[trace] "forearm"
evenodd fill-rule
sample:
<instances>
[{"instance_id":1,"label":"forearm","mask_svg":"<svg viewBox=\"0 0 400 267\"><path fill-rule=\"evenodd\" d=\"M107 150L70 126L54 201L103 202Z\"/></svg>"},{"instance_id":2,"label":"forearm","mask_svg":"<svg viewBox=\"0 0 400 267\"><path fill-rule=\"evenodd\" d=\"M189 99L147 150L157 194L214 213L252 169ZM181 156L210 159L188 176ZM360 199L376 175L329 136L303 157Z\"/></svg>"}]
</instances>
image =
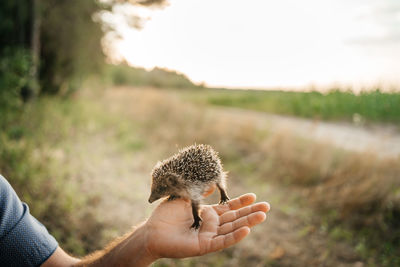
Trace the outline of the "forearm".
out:
<instances>
[{"instance_id":1,"label":"forearm","mask_svg":"<svg viewBox=\"0 0 400 267\"><path fill-rule=\"evenodd\" d=\"M109 267L116 266L125 266L123 267L136 266L143 267L149 265L157 259L151 255L147 249L147 232L145 225L143 224L134 229L133 231L111 242L105 249L97 251L80 260L70 256L59 247L48 260L42 264L42 267L73 267L71 266L80 267L101 267L105 266Z\"/></svg>"},{"instance_id":2,"label":"forearm","mask_svg":"<svg viewBox=\"0 0 400 267\"><path fill-rule=\"evenodd\" d=\"M147 233L144 223L136 228L133 232L127 234L115 240L104 249L96 252L84 258L74 266L102 267L105 266L138 266L140 267L149 265L156 260L149 252L146 245L147 243Z\"/></svg>"}]
</instances>

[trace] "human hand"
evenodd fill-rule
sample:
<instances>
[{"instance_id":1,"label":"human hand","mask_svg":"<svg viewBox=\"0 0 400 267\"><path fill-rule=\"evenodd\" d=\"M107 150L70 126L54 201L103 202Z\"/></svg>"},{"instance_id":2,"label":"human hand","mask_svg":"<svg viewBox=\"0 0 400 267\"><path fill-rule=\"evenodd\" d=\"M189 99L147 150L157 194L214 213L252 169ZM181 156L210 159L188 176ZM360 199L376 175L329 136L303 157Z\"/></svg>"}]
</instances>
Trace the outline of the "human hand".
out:
<instances>
[{"instance_id":1,"label":"human hand","mask_svg":"<svg viewBox=\"0 0 400 267\"><path fill-rule=\"evenodd\" d=\"M249 193L229 201L224 205L202 205L201 210L202 224L198 231L190 227L193 222L192 210L190 201L182 199L171 201L164 200L153 212L151 216L147 221L144 226L146 230L147 249L154 259L166 257L171 258L182 258L202 255L224 249L235 244L240 241L250 233L250 228L264 221L266 217L265 213L269 211L270 207L268 203L262 202L252 204L256 198L255 194Z\"/></svg>"},{"instance_id":2,"label":"human hand","mask_svg":"<svg viewBox=\"0 0 400 267\"><path fill-rule=\"evenodd\" d=\"M250 233L250 228L264 221L270 208L268 202L253 203L257 197L253 194L249 193L231 200L226 205L201 205L201 216L203 220L200 228L196 230L190 227L193 222L191 203L187 200L179 199L172 201L163 201L153 212L150 218L138 226L131 232L115 240L103 249L95 252L80 260L72 257L59 248L52 255L42 266L56 267L69 266L89 266L93 267L116 266L133 266L138 267L147 266L159 258L165 257L174 258L181 258L202 255L223 249L237 243ZM212 187L207 194L213 193Z\"/></svg>"}]
</instances>

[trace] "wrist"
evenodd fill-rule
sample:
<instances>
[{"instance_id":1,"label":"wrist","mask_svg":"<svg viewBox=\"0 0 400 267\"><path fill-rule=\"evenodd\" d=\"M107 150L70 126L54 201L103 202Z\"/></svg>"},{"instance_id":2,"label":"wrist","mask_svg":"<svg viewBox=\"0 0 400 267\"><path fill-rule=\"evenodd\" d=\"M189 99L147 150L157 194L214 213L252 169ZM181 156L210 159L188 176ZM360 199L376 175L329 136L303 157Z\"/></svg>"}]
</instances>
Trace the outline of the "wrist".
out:
<instances>
[{"instance_id":1,"label":"wrist","mask_svg":"<svg viewBox=\"0 0 400 267\"><path fill-rule=\"evenodd\" d=\"M132 255L132 251L137 251L138 253L135 262L132 262L132 266L147 266L155 261L160 258L156 256L152 252L150 248L149 232L149 228L147 226L146 221L136 228L132 234L128 238L129 245L126 247L131 247L131 249L128 249L128 255L131 250L130 255Z\"/></svg>"},{"instance_id":2,"label":"wrist","mask_svg":"<svg viewBox=\"0 0 400 267\"><path fill-rule=\"evenodd\" d=\"M112 242L107 248L102 251L96 252L81 261L73 266L89 266L93 267L114 266L124 266L128 267L133 266L143 267L148 266L158 258L153 256L149 249L148 230L144 222L133 230L134 231Z\"/></svg>"},{"instance_id":3,"label":"wrist","mask_svg":"<svg viewBox=\"0 0 400 267\"><path fill-rule=\"evenodd\" d=\"M147 266L158 259L151 252L149 248L148 232L148 228L146 227L146 223L142 223L142 224L136 227L135 230L115 249L118 249L119 259L116 259L119 264L121 263L125 266Z\"/></svg>"}]
</instances>

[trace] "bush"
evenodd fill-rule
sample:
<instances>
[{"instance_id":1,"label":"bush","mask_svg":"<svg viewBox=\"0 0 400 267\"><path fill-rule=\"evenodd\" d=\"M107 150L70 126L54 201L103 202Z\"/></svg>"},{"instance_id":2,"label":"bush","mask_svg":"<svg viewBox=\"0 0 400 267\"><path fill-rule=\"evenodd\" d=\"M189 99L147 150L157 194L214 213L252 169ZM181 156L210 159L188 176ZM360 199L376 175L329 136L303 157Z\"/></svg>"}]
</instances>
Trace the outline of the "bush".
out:
<instances>
[{"instance_id":1,"label":"bush","mask_svg":"<svg viewBox=\"0 0 400 267\"><path fill-rule=\"evenodd\" d=\"M26 87L32 86L32 79L30 79L29 71L31 66L31 59L28 51L21 49L5 49L0 55L0 115L1 113L0 122L1 123L9 122L11 120L12 112L16 112L22 107L21 90Z\"/></svg>"}]
</instances>

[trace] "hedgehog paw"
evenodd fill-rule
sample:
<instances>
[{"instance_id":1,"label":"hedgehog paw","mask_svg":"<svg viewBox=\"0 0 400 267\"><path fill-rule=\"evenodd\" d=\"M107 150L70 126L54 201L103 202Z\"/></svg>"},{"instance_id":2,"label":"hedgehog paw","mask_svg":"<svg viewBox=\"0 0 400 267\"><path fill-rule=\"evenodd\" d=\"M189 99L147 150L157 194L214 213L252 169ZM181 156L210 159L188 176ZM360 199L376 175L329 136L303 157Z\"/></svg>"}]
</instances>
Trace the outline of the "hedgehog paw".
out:
<instances>
[{"instance_id":1,"label":"hedgehog paw","mask_svg":"<svg viewBox=\"0 0 400 267\"><path fill-rule=\"evenodd\" d=\"M229 201L229 197L225 196L226 197L222 197L219 203L220 204L225 204Z\"/></svg>"},{"instance_id":2,"label":"hedgehog paw","mask_svg":"<svg viewBox=\"0 0 400 267\"><path fill-rule=\"evenodd\" d=\"M199 229L200 225L201 220L202 221L199 217L199 219L196 220L196 218L193 224L192 223L191 228L194 228L195 230Z\"/></svg>"},{"instance_id":3,"label":"hedgehog paw","mask_svg":"<svg viewBox=\"0 0 400 267\"><path fill-rule=\"evenodd\" d=\"M170 195L167 200L170 201L175 200L176 199L180 197L175 195Z\"/></svg>"}]
</instances>

